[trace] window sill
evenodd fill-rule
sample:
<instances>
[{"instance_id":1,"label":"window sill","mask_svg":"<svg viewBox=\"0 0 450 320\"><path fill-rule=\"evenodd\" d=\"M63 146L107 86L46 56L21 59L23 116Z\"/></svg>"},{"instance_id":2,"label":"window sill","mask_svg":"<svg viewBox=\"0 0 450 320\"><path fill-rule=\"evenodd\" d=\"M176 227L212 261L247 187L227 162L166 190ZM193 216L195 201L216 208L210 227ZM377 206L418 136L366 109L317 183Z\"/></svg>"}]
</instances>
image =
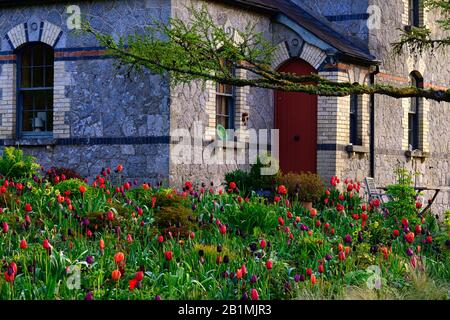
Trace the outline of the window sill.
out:
<instances>
[{"instance_id":1,"label":"window sill","mask_svg":"<svg viewBox=\"0 0 450 320\"><path fill-rule=\"evenodd\" d=\"M3 145L6 146L48 146L46 147L54 146L56 143L56 139L49 137L32 138L28 137L22 137L24 138L16 139L7 139L3 140Z\"/></svg>"},{"instance_id":2,"label":"window sill","mask_svg":"<svg viewBox=\"0 0 450 320\"><path fill-rule=\"evenodd\" d=\"M405 156L409 159L419 159L423 162L425 159L429 157L429 153L428 152L424 152L421 150L415 150L411 151L407 150L406 152L405 150Z\"/></svg>"},{"instance_id":3,"label":"window sill","mask_svg":"<svg viewBox=\"0 0 450 320\"><path fill-rule=\"evenodd\" d=\"M358 154L362 155L367 154L370 152L369 147L358 145L354 145L350 144L345 147L345 149L348 153L353 154Z\"/></svg>"}]
</instances>

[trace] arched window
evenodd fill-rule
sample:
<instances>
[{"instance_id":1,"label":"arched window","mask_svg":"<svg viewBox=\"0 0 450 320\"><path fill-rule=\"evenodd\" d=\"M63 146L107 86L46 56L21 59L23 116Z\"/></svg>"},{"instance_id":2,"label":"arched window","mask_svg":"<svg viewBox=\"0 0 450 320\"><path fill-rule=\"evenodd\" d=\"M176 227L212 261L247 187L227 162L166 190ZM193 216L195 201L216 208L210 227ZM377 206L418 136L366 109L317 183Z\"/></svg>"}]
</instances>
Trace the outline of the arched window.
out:
<instances>
[{"instance_id":1,"label":"arched window","mask_svg":"<svg viewBox=\"0 0 450 320\"><path fill-rule=\"evenodd\" d=\"M421 25L421 0L409 0L409 24L414 27L420 27Z\"/></svg>"},{"instance_id":2,"label":"arched window","mask_svg":"<svg viewBox=\"0 0 450 320\"><path fill-rule=\"evenodd\" d=\"M51 135L53 128L53 94L54 52L53 48L46 44L42 43L29 43L19 48L17 54L18 59L17 106L17 132L19 136L40 136Z\"/></svg>"},{"instance_id":3,"label":"arched window","mask_svg":"<svg viewBox=\"0 0 450 320\"><path fill-rule=\"evenodd\" d=\"M216 83L216 126L218 131L225 129L234 129L235 125L234 117L235 95L235 90L234 86L227 84L220 83ZM233 67L228 63L224 66L231 69Z\"/></svg>"},{"instance_id":4,"label":"arched window","mask_svg":"<svg viewBox=\"0 0 450 320\"><path fill-rule=\"evenodd\" d=\"M410 107L408 114L408 144L411 146L412 150L419 149L419 118L420 110L422 103L422 98L418 97L412 97ZM410 74L412 86L419 88L423 88L423 78L419 72L414 71Z\"/></svg>"}]
</instances>

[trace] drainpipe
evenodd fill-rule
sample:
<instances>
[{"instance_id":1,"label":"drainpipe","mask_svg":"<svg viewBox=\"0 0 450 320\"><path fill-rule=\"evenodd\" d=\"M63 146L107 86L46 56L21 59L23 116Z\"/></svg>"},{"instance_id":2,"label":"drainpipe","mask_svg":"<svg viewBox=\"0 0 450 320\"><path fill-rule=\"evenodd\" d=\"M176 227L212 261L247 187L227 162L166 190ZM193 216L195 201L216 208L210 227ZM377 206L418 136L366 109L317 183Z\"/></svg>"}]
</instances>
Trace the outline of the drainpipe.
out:
<instances>
[{"instance_id":1,"label":"drainpipe","mask_svg":"<svg viewBox=\"0 0 450 320\"><path fill-rule=\"evenodd\" d=\"M370 176L374 178L375 178L375 95L371 93L370 98ZM371 72L370 75L370 84L373 85L375 84L375 75L379 73L379 68L377 65L375 71Z\"/></svg>"}]
</instances>

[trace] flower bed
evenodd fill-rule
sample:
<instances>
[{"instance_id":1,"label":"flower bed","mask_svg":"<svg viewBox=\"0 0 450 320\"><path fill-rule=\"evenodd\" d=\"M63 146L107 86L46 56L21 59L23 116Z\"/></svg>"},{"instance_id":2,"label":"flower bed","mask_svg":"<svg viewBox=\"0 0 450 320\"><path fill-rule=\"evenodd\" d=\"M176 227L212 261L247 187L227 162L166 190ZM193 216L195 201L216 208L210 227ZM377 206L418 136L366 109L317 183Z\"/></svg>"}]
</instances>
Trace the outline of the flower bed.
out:
<instances>
[{"instance_id":1,"label":"flower bed","mask_svg":"<svg viewBox=\"0 0 450 320\"><path fill-rule=\"evenodd\" d=\"M116 185L111 181L121 181L120 172L124 168L120 166L114 170L104 169L94 182L87 184L78 179L53 176L48 181L35 176L29 179L0 179L0 256L2 260L2 276L0 280L0 299L282 299L400 298L446 298L450 276L448 233L432 214L420 219L415 215L402 216L386 215L379 210L377 202L363 203L358 195L359 184L348 180L341 182L335 177L315 209L307 210L298 203L287 200L287 189L279 185L275 199L241 196L233 183L222 190L187 182L182 190L155 188L147 184L137 185L128 181Z\"/></svg>"}]
</instances>

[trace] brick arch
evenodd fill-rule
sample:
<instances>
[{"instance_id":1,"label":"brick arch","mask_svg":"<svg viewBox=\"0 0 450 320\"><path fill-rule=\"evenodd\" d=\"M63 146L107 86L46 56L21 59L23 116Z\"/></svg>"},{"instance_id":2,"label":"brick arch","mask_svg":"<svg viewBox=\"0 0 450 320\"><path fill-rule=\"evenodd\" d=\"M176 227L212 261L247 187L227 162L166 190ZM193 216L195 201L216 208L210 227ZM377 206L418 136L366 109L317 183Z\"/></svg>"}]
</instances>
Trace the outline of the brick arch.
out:
<instances>
[{"instance_id":1,"label":"brick arch","mask_svg":"<svg viewBox=\"0 0 450 320\"><path fill-rule=\"evenodd\" d=\"M327 55L324 51L317 47L304 41L304 43L298 58L305 61L315 69L318 70L327 57ZM290 54L288 46L286 42L282 40L277 46L274 54L274 58L271 66L273 69L277 69L284 64L288 62L292 58L296 58Z\"/></svg>"},{"instance_id":2,"label":"brick arch","mask_svg":"<svg viewBox=\"0 0 450 320\"><path fill-rule=\"evenodd\" d=\"M31 21L19 24L15 26L8 31L5 36L10 45L12 50L14 50L18 48L24 44L30 42L42 42L52 47L56 46L63 33L61 28L47 21L36 21L31 20Z\"/></svg>"}]
</instances>

